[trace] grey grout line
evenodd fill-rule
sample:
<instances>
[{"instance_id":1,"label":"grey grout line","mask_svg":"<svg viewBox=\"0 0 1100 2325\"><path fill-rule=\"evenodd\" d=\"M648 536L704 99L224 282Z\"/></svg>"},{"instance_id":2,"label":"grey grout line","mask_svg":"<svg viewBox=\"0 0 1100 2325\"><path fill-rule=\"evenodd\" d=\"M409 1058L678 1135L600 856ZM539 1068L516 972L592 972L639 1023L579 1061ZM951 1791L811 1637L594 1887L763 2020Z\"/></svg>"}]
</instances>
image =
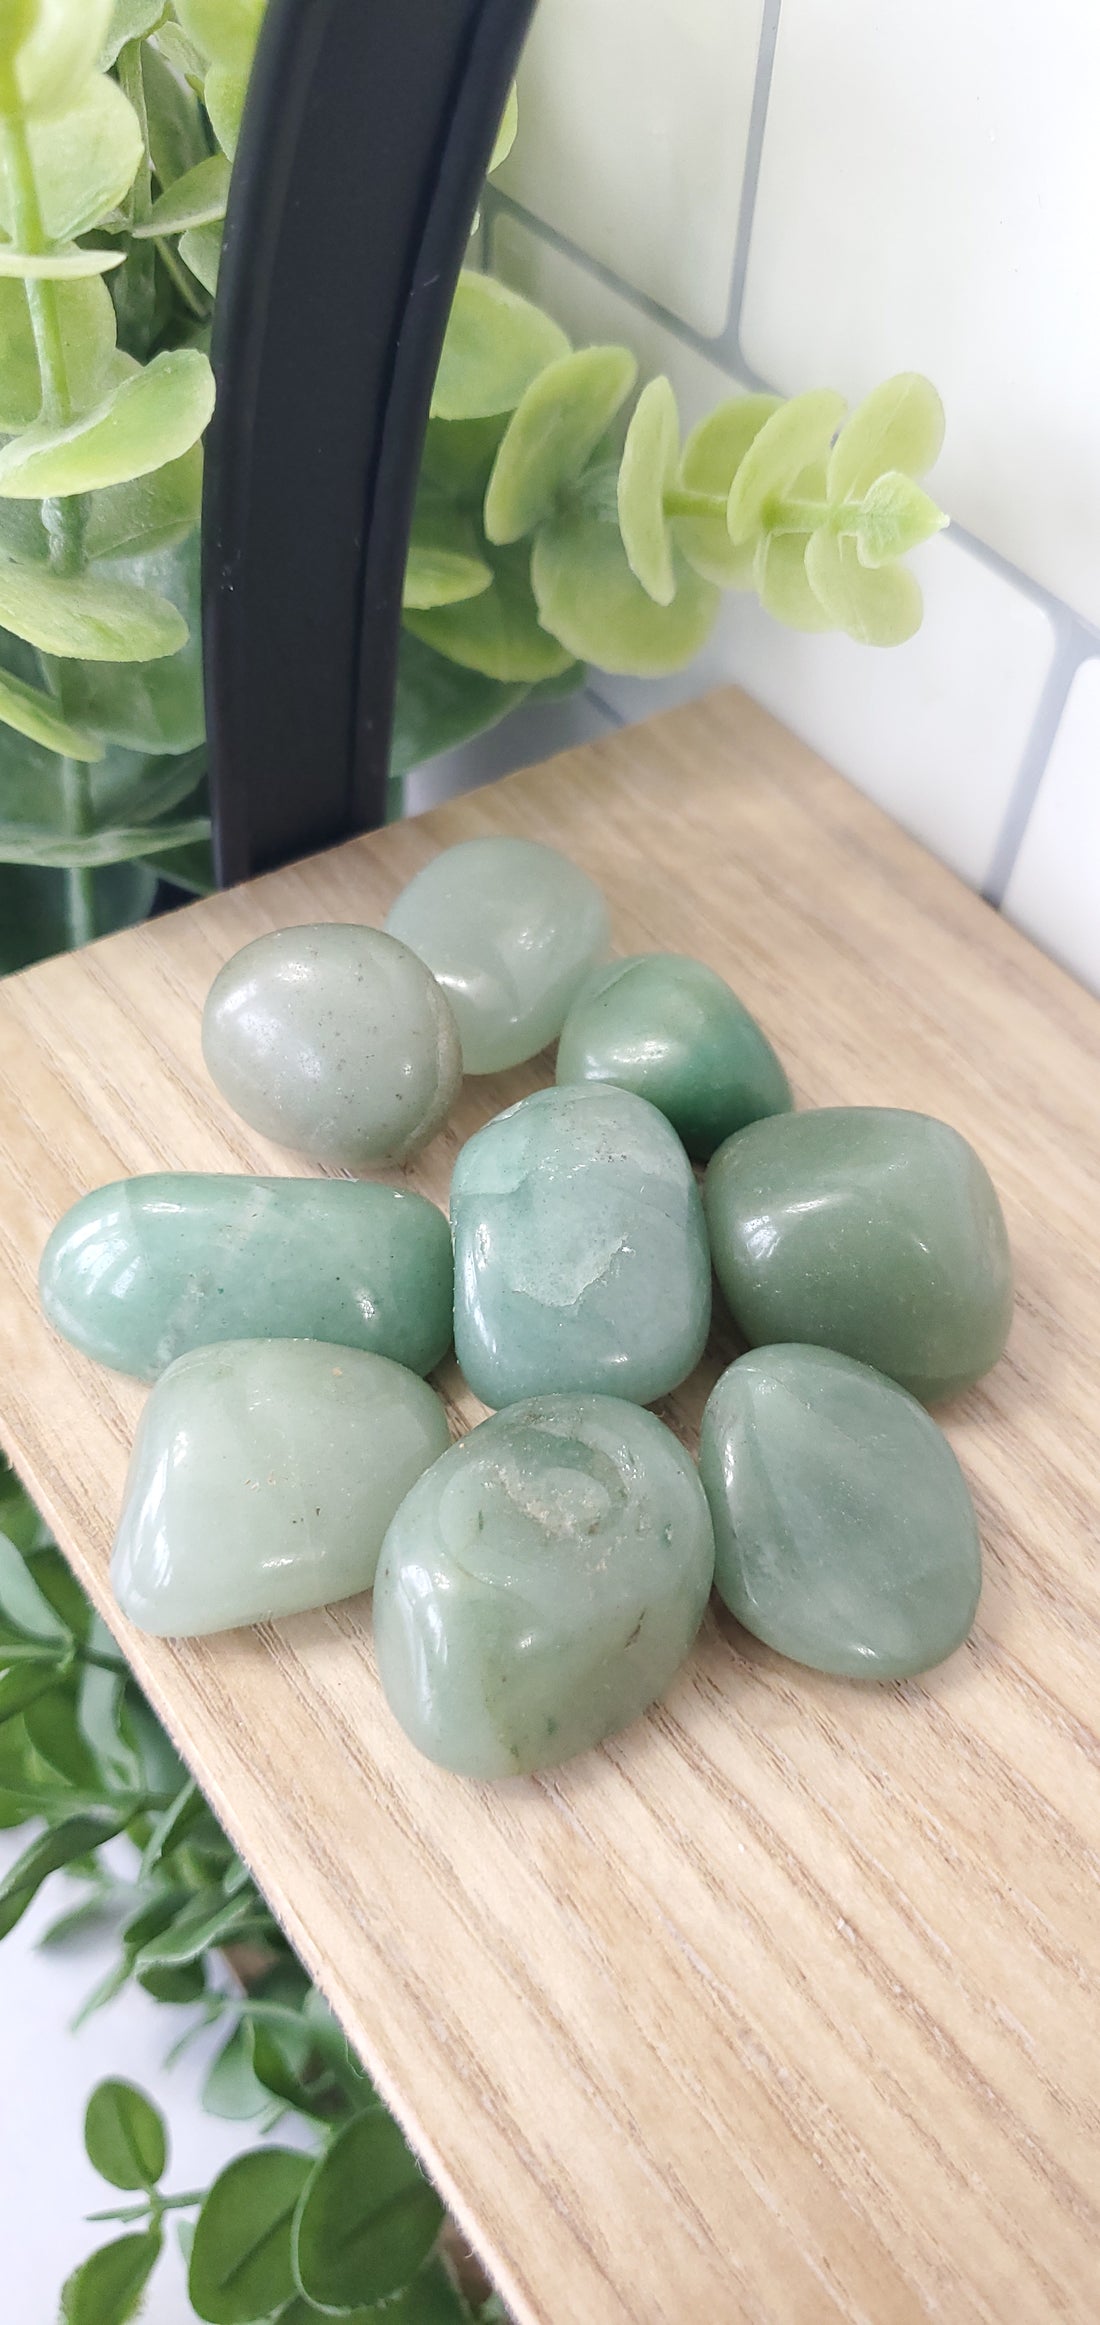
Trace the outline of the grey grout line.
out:
<instances>
[{"instance_id":1,"label":"grey grout line","mask_svg":"<svg viewBox=\"0 0 1100 2325\"><path fill-rule=\"evenodd\" d=\"M722 338L714 345L721 358L731 363L752 388L759 390L763 384L745 357L741 339L741 323L779 28L782 0L764 0L758 53L742 183L727 322Z\"/></svg>"},{"instance_id":2,"label":"grey grout line","mask_svg":"<svg viewBox=\"0 0 1100 2325\"><path fill-rule=\"evenodd\" d=\"M1073 681L1095 648L1073 616L1059 626L1052 660L1005 812L982 893L985 900L1000 910L1026 834L1027 827L1044 780Z\"/></svg>"}]
</instances>

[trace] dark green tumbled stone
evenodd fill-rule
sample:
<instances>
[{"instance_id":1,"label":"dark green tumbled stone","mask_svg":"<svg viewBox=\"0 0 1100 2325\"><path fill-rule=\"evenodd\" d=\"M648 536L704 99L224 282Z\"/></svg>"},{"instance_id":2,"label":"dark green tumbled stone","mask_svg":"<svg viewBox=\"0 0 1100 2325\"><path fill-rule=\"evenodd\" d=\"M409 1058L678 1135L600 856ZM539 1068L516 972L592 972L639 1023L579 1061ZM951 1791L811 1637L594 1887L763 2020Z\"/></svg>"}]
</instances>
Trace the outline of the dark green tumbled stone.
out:
<instances>
[{"instance_id":1,"label":"dark green tumbled stone","mask_svg":"<svg viewBox=\"0 0 1100 2325\"><path fill-rule=\"evenodd\" d=\"M831 1351L792 1344L754 1350L729 1367L711 1394L703 1420L699 1465L716 1530L716 1589L746 1629L787 1657L819 1670L844 1676L884 1679L908 1676L936 1666L965 1640L974 1619L982 1577L975 1509L949 1442L919 1403L882 1374Z\"/></svg>"},{"instance_id":2,"label":"dark green tumbled stone","mask_svg":"<svg viewBox=\"0 0 1100 2325\"><path fill-rule=\"evenodd\" d=\"M119 1371L152 1381L188 1349L237 1339L308 1339L356 1348L390 1359L422 1375L439 1363L451 1340L454 1265L447 1219L416 1192L362 1182L159 1173L109 1185L84 1196L62 1219L48 1242L40 1267L40 1303L49 1322L86 1355Z\"/></svg>"},{"instance_id":3,"label":"dark green tumbled stone","mask_svg":"<svg viewBox=\"0 0 1100 2325\"><path fill-rule=\"evenodd\" d=\"M593 970L573 1003L560 1037L556 1073L557 1083L608 1082L636 1093L664 1112L694 1160L707 1161L724 1139L752 1121L791 1109L791 1091L783 1066L767 1038L725 981L705 964L686 956L654 953L616 961Z\"/></svg>"},{"instance_id":4,"label":"dark green tumbled stone","mask_svg":"<svg viewBox=\"0 0 1100 2325\"><path fill-rule=\"evenodd\" d=\"M715 1269L737 1325L751 1345L793 1341L834 1348L889 1375L927 1403L950 1395L978 1380L1003 1354L1011 1321L1013 1297L1011 1256L1000 1202L985 1166L962 1136L945 1123L916 1113L878 1108L832 1108L760 1120L729 1139L712 1159L706 1178L705 1207Z\"/></svg>"}]
</instances>

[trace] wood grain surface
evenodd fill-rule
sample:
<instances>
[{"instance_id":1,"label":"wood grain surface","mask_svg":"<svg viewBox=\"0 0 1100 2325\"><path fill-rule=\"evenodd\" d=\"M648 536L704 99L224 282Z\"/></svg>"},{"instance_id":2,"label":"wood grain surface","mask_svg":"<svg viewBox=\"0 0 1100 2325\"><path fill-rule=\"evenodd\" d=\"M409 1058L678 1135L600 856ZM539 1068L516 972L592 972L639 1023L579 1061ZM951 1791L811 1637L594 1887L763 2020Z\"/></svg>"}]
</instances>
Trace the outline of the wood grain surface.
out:
<instances>
[{"instance_id":1,"label":"wood grain surface","mask_svg":"<svg viewBox=\"0 0 1100 2325\"><path fill-rule=\"evenodd\" d=\"M524 2325L1035 2325L1100 2318L1098 1435L1100 1006L764 714L732 692L584 749L419 819L32 971L0 987L0 1396L5 1444L271 1901ZM689 950L727 975L789 1061L800 1103L887 1103L943 1115L975 1142L1002 1192L1018 1264L1020 1305L1008 1355L987 1382L942 1414L976 1495L985 1545L985 1589L973 1640L923 1681L862 1687L799 1670L714 1616L664 1706L597 1752L545 1777L480 1788L417 1759L379 1698L366 1601L191 1645L143 1640L111 1610L105 1573L140 1390L95 1369L48 1334L36 1315L35 1266L49 1228L75 1196L121 1174L170 1168L296 1170L231 1116L203 1073L199 1009L217 967L257 932L320 917L378 921L395 890L443 844L494 831L557 843L606 886L619 948ZM443 1205L457 1145L491 1113L550 1077L547 1062L467 1086L451 1127L406 1176ZM716 1345L701 1375L663 1409L690 1444L708 1383L730 1351ZM459 1428L480 1412L452 1371L443 1382Z\"/></svg>"}]
</instances>

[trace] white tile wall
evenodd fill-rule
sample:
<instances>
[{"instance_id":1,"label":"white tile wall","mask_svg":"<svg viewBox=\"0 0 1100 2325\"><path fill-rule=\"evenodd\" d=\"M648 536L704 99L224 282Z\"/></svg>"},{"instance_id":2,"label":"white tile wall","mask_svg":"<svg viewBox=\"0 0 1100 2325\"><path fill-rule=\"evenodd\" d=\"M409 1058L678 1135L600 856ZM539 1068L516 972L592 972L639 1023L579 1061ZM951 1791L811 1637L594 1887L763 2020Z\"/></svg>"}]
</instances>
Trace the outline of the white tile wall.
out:
<instances>
[{"instance_id":1,"label":"white tile wall","mask_svg":"<svg viewBox=\"0 0 1100 2325\"><path fill-rule=\"evenodd\" d=\"M519 79L525 131L500 182L539 217L607 263L625 281L651 294L698 331L717 336L726 324L763 0L541 0Z\"/></svg>"},{"instance_id":2,"label":"white tile wall","mask_svg":"<svg viewBox=\"0 0 1100 2325\"><path fill-rule=\"evenodd\" d=\"M779 629L751 602L730 599L711 645L689 673L657 687L597 678L597 694L621 717L634 717L728 677L740 681L976 885L1004 888L1013 914L1100 991L1100 661L1087 661L1055 743L1059 672L1100 646L1100 301L1096 255L1100 197L1100 7L1087 0L863 0L541 0L522 76L522 133L500 197L489 203L488 263L555 311L578 339L625 338L648 369L672 376L688 421L746 378L784 391L835 383L854 401L894 368L925 369L945 394L949 437L932 485L960 528L921 553L927 613L921 637L892 652L861 651L841 637L801 638ZM1021 799L1035 799L1021 836Z\"/></svg>"},{"instance_id":3,"label":"white tile wall","mask_svg":"<svg viewBox=\"0 0 1100 2325\"><path fill-rule=\"evenodd\" d=\"M1072 687L1047 770L1006 890L1005 909L1018 924L1077 975L1100 993L1100 660L1090 659L1080 669Z\"/></svg>"}]
</instances>

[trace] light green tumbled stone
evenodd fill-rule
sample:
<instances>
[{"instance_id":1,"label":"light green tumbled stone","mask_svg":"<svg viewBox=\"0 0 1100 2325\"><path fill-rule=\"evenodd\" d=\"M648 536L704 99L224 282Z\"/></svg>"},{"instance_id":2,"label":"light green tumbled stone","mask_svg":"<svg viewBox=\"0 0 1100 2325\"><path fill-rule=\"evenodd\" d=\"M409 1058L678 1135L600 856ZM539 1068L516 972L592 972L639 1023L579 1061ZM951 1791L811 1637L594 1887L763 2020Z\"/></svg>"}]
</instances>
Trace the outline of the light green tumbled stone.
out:
<instances>
[{"instance_id":1,"label":"light green tumbled stone","mask_svg":"<svg viewBox=\"0 0 1100 2325\"><path fill-rule=\"evenodd\" d=\"M193 1350L174 1361L152 1390L139 1423L111 1565L113 1591L122 1610L140 1629L161 1636L200 1635L314 1608L370 1588L386 1528L406 1493L449 1442L444 1406L423 1380L385 1358L317 1342L248 1340Z\"/></svg>"},{"instance_id":2,"label":"light green tumbled stone","mask_svg":"<svg viewBox=\"0 0 1100 2325\"><path fill-rule=\"evenodd\" d=\"M421 957L446 991L459 1026L465 1072L472 1074L497 1073L531 1058L557 1037L578 987L593 964L606 954L610 939L610 918L602 892L583 871L551 847L518 838L494 837L459 843L432 859L398 896L387 918L386 929Z\"/></svg>"},{"instance_id":3,"label":"light green tumbled stone","mask_svg":"<svg viewBox=\"0 0 1100 2325\"><path fill-rule=\"evenodd\" d=\"M943 1122L911 1112L872 1108L832 1108L760 1120L727 1140L708 1167L704 1200L716 1272L739 1329L752 1345L791 1341L832 1347L887 1374L928 1403L971 1385L998 1360L1007 1342L1013 1299L1011 1256L1001 1207L986 1167L960 1134Z\"/></svg>"},{"instance_id":4,"label":"light green tumbled stone","mask_svg":"<svg viewBox=\"0 0 1100 2325\"><path fill-rule=\"evenodd\" d=\"M631 1722L666 1690L693 1641L707 1602L714 1562L711 1520L696 1470L682 1446L654 1416L616 1399L560 1396L528 1401L486 1421L433 1465L409 1494L387 1531L373 1600L375 1641L381 1679L392 1708L411 1740L430 1758L462 1775L489 1779L529 1772L582 1752Z\"/></svg>"},{"instance_id":5,"label":"light green tumbled stone","mask_svg":"<svg viewBox=\"0 0 1100 2325\"><path fill-rule=\"evenodd\" d=\"M135 1178L98 1189L73 1206L54 1231L40 1262L40 1303L49 1322L86 1355L119 1371L151 1381L188 1348L243 1338L306 1338L363 1349L425 1374L439 1362L451 1342L454 1264L448 1223L436 1207L417 1194L368 1182L165 1173Z\"/></svg>"},{"instance_id":6,"label":"light green tumbled stone","mask_svg":"<svg viewBox=\"0 0 1100 2325\"><path fill-rule=\"evenodd\" d=\"M722 978L701 962L685 956L655 953L615 961L593 970L577 996L564 1025L558 1049L556 1077L559 1084L593 1081L613 1083L649 1100L669 1119L693 1159L706 1162L725 1138L754 1120L791 1109L792 1095L783 1065L759 1026Z\"/></svg>"},{"instance_id":7,"label":"light green tumbled stone","mask_svg":"<svg viewBox=\"0 0 1100 2325\"><path fill-rule=\"evenodd\" d=\"M536 1394L596 1392L648 1403L677 1387L700 1359L710 1325L711 1269L699 1193L685 1151L664 1117L644 1100L607 1084L542 1089L494 1119L461 1149L452 1180L451 1210L455 1247L455 1345L461 1367L478 1397L497 1408Z\"/></svg>"},{"instance_id":8,"label":"light green tumbled stone","mask_svg":"<svg viewBox=\"0 0 1100 2325\"><path fill-rule=\"evenodd\" d=\"M745 1628L787 1657L827 1673L876 1679L905 1677L933 1667L959 1647L973 1625L981 1584L980 1544L972 1500L951 1447L923 1407L884 1375L829 1350L791 1344L754 1350L727 1369L709 1399L702 1426L700 1469L716 1530L716 1589Z\"/></svg>"},{"instance_id":9,"label":"light green tumbled stone","mask_svg":"<svg viewBox=\"0 0 1100 2325\"><path fill-rule=\"evenodd\" d=\"M377 929L336 923L301 926L259 937L235 954L216 977L204 1011L201 1045L210 1075L235 1112L266 1137L323 1163L353 1170L405 1160L423 1147L445 1122L461 1080L461 1053L457 1028L446 997L414 952Z\"/></svg>"}]
</instances>

